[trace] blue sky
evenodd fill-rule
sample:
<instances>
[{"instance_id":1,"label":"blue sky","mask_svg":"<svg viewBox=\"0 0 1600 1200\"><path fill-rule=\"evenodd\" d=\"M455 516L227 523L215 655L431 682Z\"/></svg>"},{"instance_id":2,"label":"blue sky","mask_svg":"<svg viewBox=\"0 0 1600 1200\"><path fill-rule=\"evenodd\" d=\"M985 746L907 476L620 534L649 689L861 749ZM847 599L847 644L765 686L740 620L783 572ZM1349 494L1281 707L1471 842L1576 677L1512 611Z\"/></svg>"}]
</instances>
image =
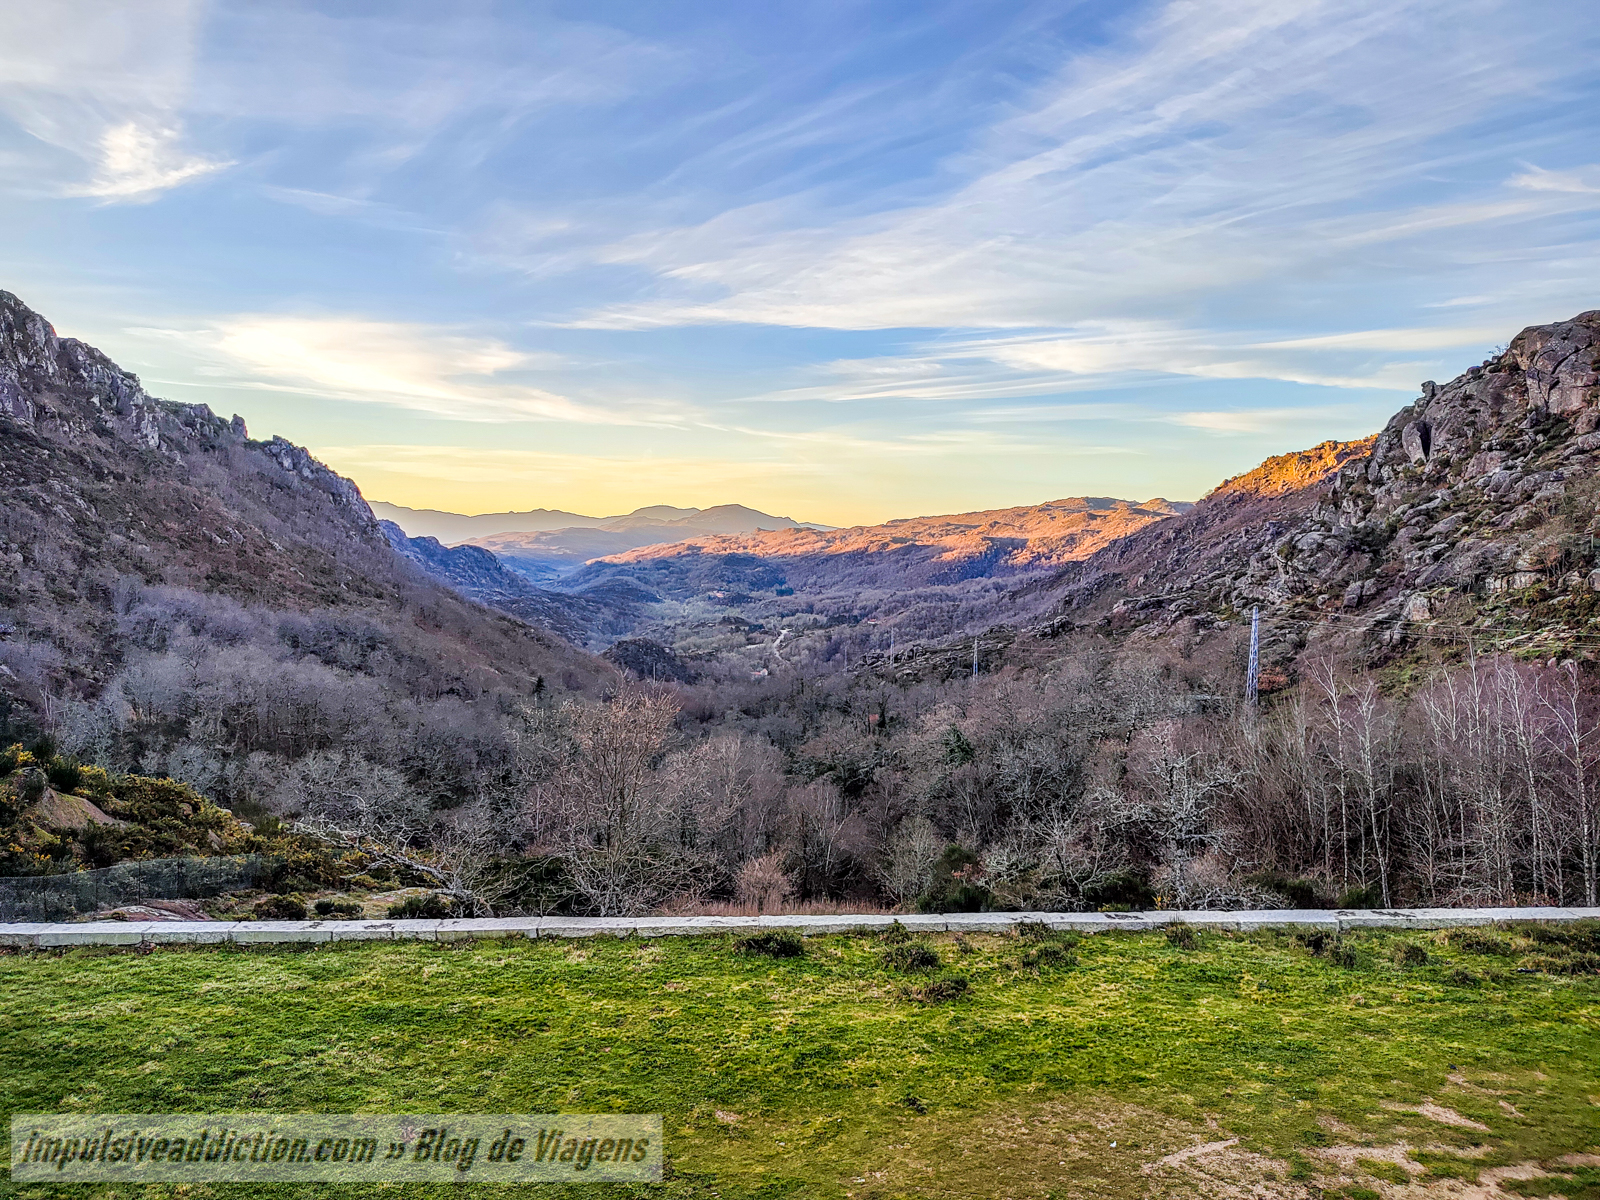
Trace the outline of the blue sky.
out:
<instances>
[{"instance_id":1,"label":"blue sky","mask_svg":"<svg viewBox=\"0 0 1600 1200\"><path fill-rule=\"evenodd\" d=\"M1524 327L1600 306L1600 22L1577 0L1198 3L826 2L328 4L47 1L0 6L0 284L142 376L153 393L243 414L257 437L281 432L356 479L369 498L472 512L550 506L594 513L733 502L836 525L1088 495L1193 497L1269 454L1371 432L1427 378L1448 379Z\"/></svg>"}]
</instances>

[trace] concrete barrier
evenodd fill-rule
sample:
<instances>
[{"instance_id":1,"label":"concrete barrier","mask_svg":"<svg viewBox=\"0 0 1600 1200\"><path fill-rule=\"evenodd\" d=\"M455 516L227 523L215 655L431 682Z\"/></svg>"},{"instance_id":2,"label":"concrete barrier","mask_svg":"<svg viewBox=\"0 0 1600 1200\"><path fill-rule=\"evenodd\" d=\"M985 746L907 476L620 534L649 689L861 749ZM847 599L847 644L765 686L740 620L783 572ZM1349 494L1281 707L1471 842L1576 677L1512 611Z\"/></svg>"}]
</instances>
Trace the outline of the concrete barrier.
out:
<instances>
[{"instance_id":1,"label":"concrete barrier","mask_svg":"<svg viewBox=\"0 0 1600 1200\"><path fill-rule=\"evenodd\" d=\"M545 938L706 936L789 928L804 935L878 932L897 920L913 932L1003 933L1024 922L1042 923L1052 928L1097 933L1113 930L1152 931L1177 922L1211 929L1245 931L1276 928L1336 931L1371 928L1426 930L1512 921L1563 922L1600 918L1600 908L1528 908L1340 910L1166 911L1135 913L1061 913L1053 912L908 914L897 917L877 914L603 918L562 916L444 920L183 922L0 923L0 946L43 948L153 944L286 944L382 940L468 940L494 938Z\"/></svg>"}]
</instances>

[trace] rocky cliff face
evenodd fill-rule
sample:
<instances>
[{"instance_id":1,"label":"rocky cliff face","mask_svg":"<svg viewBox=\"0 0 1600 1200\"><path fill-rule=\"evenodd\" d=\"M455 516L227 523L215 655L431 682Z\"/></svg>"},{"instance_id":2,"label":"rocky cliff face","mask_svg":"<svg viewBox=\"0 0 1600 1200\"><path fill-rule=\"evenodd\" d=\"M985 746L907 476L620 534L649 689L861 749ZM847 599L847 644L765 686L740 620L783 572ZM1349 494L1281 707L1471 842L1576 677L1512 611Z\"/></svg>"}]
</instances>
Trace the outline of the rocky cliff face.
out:
<instances>
[{"instance_id":1,"label":"rocky cliff face","mask_svg":"<svg viewBox=\"0 0 1600 1200\"><path fill-rule=\"evenodd\" d=\"M538 674L589 682L610 670L547 635L466 605L394 553L355 485L282 438L252 441L241 419L223 420L204 406L173 403L149 396L137 378L88 345L58 336L46 320L9 293L0 292L0 624L14 631L0 656L14 681L28 675L32 690L87 691L119 661L116 608L130 586L177 587L276 610L359 609L409 627L425 609L433 630L419 634L458 679L507 680Z\"/></svg>"},{"instance_id":2,"label":"rocky cliff face","mask_svg":"<svg viewBox=\"0 0 1600 1200\"><path fill-rule=\"evenodd\" d=\"M1268 620L1364 630L1388 645L1430 628L1525 637L1525 645L1567 651L1592 630L1600 587L1595 557L1596 500L1600 493L1600 310L1559 323L1525 329L1505 350L1442 387L1431 382L1373 438L1284 456L1219 487L1191 512L1119 542L1057 576L1047 588L1068 623L1101 608L1107 618L1165 627L1223 622L1258 604Z\"/></svg>"}]
</instances>

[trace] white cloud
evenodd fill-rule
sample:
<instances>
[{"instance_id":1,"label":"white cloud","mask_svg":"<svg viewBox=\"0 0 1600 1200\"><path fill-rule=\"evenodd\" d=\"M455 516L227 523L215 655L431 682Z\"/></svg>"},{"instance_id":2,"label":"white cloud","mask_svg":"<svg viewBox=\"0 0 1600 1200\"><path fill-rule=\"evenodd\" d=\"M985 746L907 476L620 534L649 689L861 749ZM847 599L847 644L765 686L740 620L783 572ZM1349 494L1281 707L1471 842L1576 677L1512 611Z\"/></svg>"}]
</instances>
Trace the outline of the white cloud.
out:
<instances>
[{"instance_id":1,"label":"white cloud","mask_svg":"<svg viewBox=\"0 0 1600 1200\"><path fill-rule=\"evenodd\" d=\"M1514 177L1509 181L1512 186L1530 190L1583 194L1600 194L1600 165L1590 165L1566 171L1546 170L1531 165L1525 173Z\"/></svg>"},{"instance_id":2,"label":"white cloud","mask_svg":"<svg viewBox=\"0 0 1600 1200\"><path fill-rule=\"evenodd\" d=\"M1190 411L1173 414L1167 420L1178 425L1220 433L1249 434L1276 432L1312 425L1323 428L1342 419L1349 420L1353 414L1351 410L1334 407L1312 408L1269 408L1240 410Z\"/></svg>"},{"instance_id":3,"label":"white cloud","mask_svg":"<svg viewBox=\"0 0 1600 1200\"><path fill-rule=\"evenodd\" d=\"M388 404L441 417L472 421L528 419L596 424L653 424L677 422L682 417L660 405L644 402L608 408L582 403L522 380L518 374L563 365L560 356L523 352L497 340L420 325L355 318L250 314L232 318L203 333L182 336L215 352L234 374L243 373L245 386L298 391L353 402Z\"/></svg>"},{"instance_id":4,"label":"white cloud","mask_svg":"<svg viewBox=\"0 0 1600 1200\"><path fill-rule=\"evenodd\" d=\"M182 109L189 93L201 6L194 0L140 0L110 5L91 0L60 0L52 4L0 4L0 113L29 135L40 150L49 147L75 158L77 167L64 167L61 154L34 153L27 176L12 181L11 187L115 201L142 201L233 164L186 149ZM87 180L81 175L85 165L93 172Z\"/></svg>"},{"instance_id":5,"label":"white cloud","mask_svg":"<svg viewBox=\"0 0 1600 1200\"><path fill-rule=\"evenodd\" d=\"M107 129L101 136L99 171L88 184L67 188L67 194L97 197L109 200L147 199L193 179L221 170L232 164L185 153L181 147L181 132L174 128L147 127L131 121Z\"/></svg>"},{"instance_id":6,"label":"white cloud","mask_svg":"<svg viewBox=\"0 0 1600 1200\"><path fill-rule=\"evenodd\" d=\"M1261 379L1337 388L1413 391L1421 379L1449 364L1444 352L1472 346L1487 346L1506 336L1503 326L1402 327L1293 338L1271 338L1188 328L1171 321L1095 321L1043 334L934 340L904 355L832 361L819 367L827 382L782 390L759 398L770 401L985 400L1105 389L1173 377L1232 380ZM1116 405L1055 405L1056 419L1094 419L1115 414ZM1394 360L1388 354L1440 352L1437 358ZM997 411L1028 417L1046 410L1032 407Z\"/></svg>"}]
</instances>

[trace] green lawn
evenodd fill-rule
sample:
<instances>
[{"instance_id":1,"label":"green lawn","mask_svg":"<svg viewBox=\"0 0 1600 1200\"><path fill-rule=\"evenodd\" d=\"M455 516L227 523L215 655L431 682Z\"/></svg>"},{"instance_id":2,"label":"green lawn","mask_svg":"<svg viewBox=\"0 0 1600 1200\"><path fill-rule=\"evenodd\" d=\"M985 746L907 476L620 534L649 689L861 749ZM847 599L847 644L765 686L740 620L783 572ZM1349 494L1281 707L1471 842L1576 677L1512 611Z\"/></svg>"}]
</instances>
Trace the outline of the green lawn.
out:
<instances>
[{"instance_id":1,"label":"green lawn","mask_svg":"<svg viewBox=\"0 0 1600 1200\"><path fill-rule=\"evenodd\" d=\"M1037 960L1039 942L1006 935L930 939L944 965L921 975L886 966L877 936L811 938L803 958L777 959L738 953L725 938L350 944L299 950L218 948L20 953L0 958L0 1106L14 1111L664 1112L670 1180L649 1193L668 1197L1125 1196L1179 1194L1196 1185L1185 1167L1145 1167L1193 1144L1241 1138L1238 1147L1191 1163L1262 1180L1285 1194L1374 1195L1411 1173L1420 1183L1600 1148L1600 976L1556 974L1565 961L1514 937L1467 945L1438 936L1371 934L1319 955L1281 935L1204 935L1188 950L1159 935L1102 935ZM323 1193L326 1187L200 1185L139 1189L139 1197ZM958 998L930 1004L914 989L958 975L970 984ZM1576 1178L1537 1181L1556 1195L1598 1195ZM1400 943L1424 946L1427 962L1396 966ZM5 1196L53 1196L51 1188L0 1183ZM394 1196L402 1189L374 1185L339 1192ZM404 1188L456 1196L474 1188Z\"/></svg>"}]
</instances>

